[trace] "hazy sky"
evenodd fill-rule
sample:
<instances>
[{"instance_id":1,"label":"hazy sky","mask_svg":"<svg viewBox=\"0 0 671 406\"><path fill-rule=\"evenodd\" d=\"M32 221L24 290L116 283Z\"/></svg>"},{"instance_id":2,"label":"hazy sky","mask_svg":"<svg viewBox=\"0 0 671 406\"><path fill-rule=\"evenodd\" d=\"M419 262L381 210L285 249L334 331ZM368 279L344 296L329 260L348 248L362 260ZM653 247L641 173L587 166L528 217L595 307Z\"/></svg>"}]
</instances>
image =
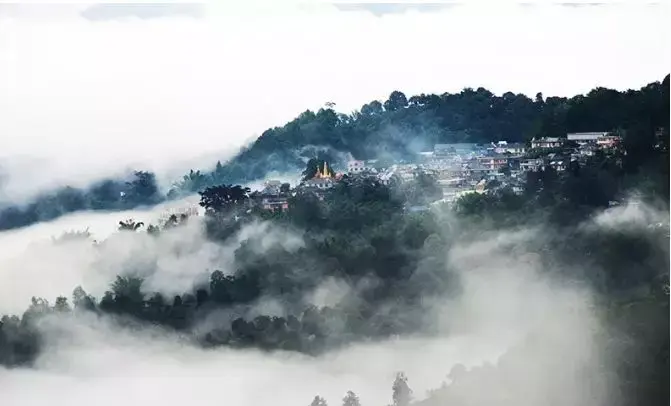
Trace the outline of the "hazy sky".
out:
<instances>
[{"instance_id":1,"label":"hazy sky","mask_svg":"<svg viewBox=\"0 0 671 406\"><path fill-rule=\"evenodd\" d=\"M270 126L282 124L307 108L315 109L332 100L338 110L348 112L375 98L383 99L395 88L407 93L458 91L465 87L484 86L497 93L511 90L528 94L569 95L585 92L596 86L630 88L663 78L669 67L668 44L663 27L668 6L609 5L594 7L484 5L403 7L399 5L348 5L288 0L259 1L221 1L198 4L111 5L1 4L0 11L0 132L3 142L0 152L0 188L16 199L64 183L82 184L131 166L157 170L171 180L205 154L211 164Z\"/></svg>"}]
</instances>

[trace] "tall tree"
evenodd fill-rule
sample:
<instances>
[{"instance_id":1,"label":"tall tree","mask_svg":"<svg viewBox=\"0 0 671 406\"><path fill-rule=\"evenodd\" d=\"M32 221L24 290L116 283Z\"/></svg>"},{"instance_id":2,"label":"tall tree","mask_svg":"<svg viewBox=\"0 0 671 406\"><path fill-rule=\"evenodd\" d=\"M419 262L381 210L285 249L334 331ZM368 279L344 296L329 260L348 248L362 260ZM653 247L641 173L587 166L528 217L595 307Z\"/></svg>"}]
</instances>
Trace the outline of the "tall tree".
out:
<instances>
[{"instance_id":1,"label":"tall tree","mask_svg":"<svg viewBox=\"0 0 671 406\"><path fill-rule=\"evenodd\" d=\"M409 386L407 382L407 378L403 372L399 372L396 376L395 380L392 387L393 393L393 406L408 406L412 399L412 391Z\"/></svg>"},{"instance_id":2,"label":"tall tree","mask_svg":"<svg viewBox=\"0 0 671 406\"><path fill-rule=\"evenodd\" d=\"M123 197L125 202L130 205L157 204L161 199L156 180L155 174L144 171L135 171L131 180L126 183L125 193Z\"/></svg>"},{"instance_id":3,"label":"tall tree","mask_svg":"<svg viewBox=\"0 0 671 406\"><path fill-rule=\"evenodd\" d=\"M388 111L396 111L405 107L408 105L408 101L404 93L397 91L393 91L390 95L388 99L384 104L384 108Z\"/></svg>"},{"instance_id":4,"label":"tall tree","mask_svg":"<svg viewBox=\"0 0 671 406\"><path fill-rule=\"evenodd\" d=\"M346 395L343 399L343 401L342 405L345 406L361 406L358 396L352 391L348 391Z\"/></svg>"},{"instance_id":5,"label":"tall tree","mask_svg":"<svg viewBox=\"0 0 671 406\"><path fill-rule=\"evenodd\" d=\"M239 185L221 185L217 186L209 187L199 193L201 197L199 204L207 210L211 212L226 212L245 203L249 198L250 189Z\"/></svg>"},{"instance_id":6,"label":"tall tree","mask_svg":"<svg viewBox=\"0 0 671 406\"><path fill-rule=\"evenodd\" d=\"M315 397L311 403L310 406L327 406L327 403L325 399L319 396L315 396Z\"/></svg>"}]
</instances>

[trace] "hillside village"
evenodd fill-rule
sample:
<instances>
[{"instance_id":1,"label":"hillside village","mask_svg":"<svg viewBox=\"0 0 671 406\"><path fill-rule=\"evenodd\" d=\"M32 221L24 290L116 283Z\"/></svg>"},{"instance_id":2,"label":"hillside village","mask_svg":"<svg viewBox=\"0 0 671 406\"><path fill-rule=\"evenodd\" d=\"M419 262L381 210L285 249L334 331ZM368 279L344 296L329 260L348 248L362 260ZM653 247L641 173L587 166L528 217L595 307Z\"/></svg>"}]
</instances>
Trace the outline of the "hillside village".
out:
<instances>
[{"instance_id":1,"label":"hillside village","mask_svg":"<svg viewBox=\"0 0 671 406\"><path fill-rule=\"evenodd\" d=\"M618 149L621 141L621 136L607 132L568 133L565 138L553 137L534 138L527 144L502 141L485 145L471 143L435 144L432 151L421 152L415 162L396 161L383 167L378 160L350 160L342 173L335 173L325 161L310 178L305 179L292 189L290 185L276 180L267 181L264 188L249 195L266 211L283 211L289 209L289 197L298 193L312 193L322 200L326 192L344 176L353 177L372 177L384 184L409 182L421 173L430 175L437 183L442 191L442 197L434 201L433 204L445 203L449 204L467 193L483 193L505 187L522 194L526 173L543 170L550 167L559 172L565 171L572 162L584 163L586 159L599 151L610 153ZM430 207L426 205L407 208L414 211L426 210Z\"/></svg>"}]
</instances>

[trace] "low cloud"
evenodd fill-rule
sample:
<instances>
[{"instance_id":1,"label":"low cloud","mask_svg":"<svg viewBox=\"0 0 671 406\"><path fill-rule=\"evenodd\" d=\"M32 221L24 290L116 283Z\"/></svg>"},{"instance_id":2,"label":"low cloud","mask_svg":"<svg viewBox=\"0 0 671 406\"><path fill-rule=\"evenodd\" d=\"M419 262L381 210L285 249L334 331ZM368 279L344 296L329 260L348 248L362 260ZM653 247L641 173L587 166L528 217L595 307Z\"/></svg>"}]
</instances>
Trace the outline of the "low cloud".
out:
<instances>
[{"instance_id":1,"label":"low cloud","mask_svg":"<svg viewBox=\"0 0 671 406\"><path fill-rule=\"evenodd\" d=\"M484 233L477 239L456 240L445 252L449 269L459 279L459 293L431 302L427 313L420 315L431 328L416 332L415 336L356 344L312 358L292 353L226 349L202 350L186 339L159 329L121 329L109 318L78 314L45 319L39 327L49 334L46 348L33 370L0 370L0 378L5 384L4 399L14 406L33 405L50 399L50 403L74 405L89 403L93 399L101 405L123 402L140 405L150 403L181 404L197 397L203 405L227 403L241 406L267 404L280 406L307 403L317 394L337 405L348 389L356 392L364 405L389 404L394 372L405 370L418 401L426 397L428 391L453 383L452 368L460 364L469 369L491 365L493 376L472 386L460 384L451 395L486 405L488 397L503 396L504 389L514 405L530 406L545 402L578 405L606 405L610 399L608 389L614 382L610 354L605 353L605 328L590 288L579 281L560 278L547 267L544 256L537 249L552 230L541 226L537 228ZM110 248L103 248L100 255L108 256L107 271L100 257L90 261L89 247L78 242L32 248L31 255L53 264L70 260L69 267L99 264L89 271L101 280L111 277L115 268L129 265L123 261L162 256L148 282L152 289L187 288L213 257L221 265L232 248L249 239L260 239L259 252L281 243L289 250L301 247L301 236L256 222L240 232L229 247L209 248L200 235L197 221L149 243L149 235L126 233L110 236ZM356 289L337 279L325 279L305 298L308 303L333 306L356 295ZM32 293L63 278L63 272L33 272ZM263 298L253 305L259 314L282 314L284 304L272 298ZM88 291L91 282L77 272L66 278L71 284L82 283ZM627 212L613 209L603 214L621 220ZM6 299L8 291L0 293Z\"/></svg>"},{"instance_id":2,"label":"low cloud","mask_svg":"<svg viewBox=\"0 0 671 406\"><path fill-rule=\"evenodd\" d=\"M669 64L659 27L664 27L664 5L633 8L626 6L578 10L565 7L539 7L533 11L520 7L454 7L423 12L391 13L378 18L365 10L342 12L332 4L300 4L294 1L269 2L265 0L248 3L236 1L198 3L195 19L189 5L99 5L11 4L0 7L0 54L9 56L0 65L0 104L3 144L0 153L0 199L19 202L62 185L84 186L104 177L122 174L129 168L155 171L165 185L191 169L207 169L219 159L226 160L266 129L285 123L306 109L317 109L332 100L338 111L349 112L374 99L383 100L396 88L408 94L457 92L466 86L485 87L498 94L511 90L533 96L539 91L546 95L570 96L588 91L596 85L621 89L638 87L664 75ZM602 65L612 55L630 55L615 68ZM547 60L545 75L537 75L537 60ZM492 59L512 62L493 66ZM134 18L133 13L157 18ZM572 79L560 81L552 79L562 76ZM649 63L627 63L644 59ZM466 37L469 41L448 41Z\"/></svg>"}]
</instances>

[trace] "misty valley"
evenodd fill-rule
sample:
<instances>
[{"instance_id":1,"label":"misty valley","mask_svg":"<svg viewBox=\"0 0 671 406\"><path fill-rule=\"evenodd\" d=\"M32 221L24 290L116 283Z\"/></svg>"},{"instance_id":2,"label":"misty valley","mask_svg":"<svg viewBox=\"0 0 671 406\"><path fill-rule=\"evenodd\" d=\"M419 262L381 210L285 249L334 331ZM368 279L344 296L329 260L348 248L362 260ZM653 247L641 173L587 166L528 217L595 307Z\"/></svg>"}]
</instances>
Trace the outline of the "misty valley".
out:
<instances>
[{"instance_id":1,"label":"misty valley","mask_svg":"<svg viewBox=\"0 0 671 406\"><path fill-rule=\"evenodd\" d=\"M379 404L383 398L395 406L492 403L526 405L663 404L668 398L668 266L669 251L668 180L668 77L637 92L619 93L601 89L569 101L567 117L578 115L582 121L544 121L527 145L491 140L491 144L445 143L419 155L405 149L400 156L368 160L365 143L348 152L360 160L337 161L339 143L305 161L297 184L268 180L258 191L239 184L219 183L232 165L239 165L280 135L265 135L226 166L221 164L209 175L194 170L162 197L151 173L138 171L127 183L109 181L84 192L71 188L25 208L7 208L1 213L5 229L52 217L43 210L113 210L103 215L117 230L100 239L78 220L77 227L29 247L14 263L6 259L2 268L22 270L32 266L54 273L62 266L78 269L72 288L53 297L32 296L25 312L3 316L0 323L0 380L12 385L15 371L57 371L66 364L77 373L107 366L116 351L131 375L162 373L142 366L156 361L175 373L183 368L211 380L217 364L226 371L230 362L278 371L285 365L287 377L306 384L286 398L305 404ZM315 135L324 136L359 121L392 119L400 126L433 100L430 96L407 100L396 92L374 113L365 105L359 118L324 120L331 110L298 119L315 121ZM605 118L572 111L613 111L622 100L648 98L652 106L636 115ZM156 205L154 220L122 217L122 210L138 204L154 205L168 199L177 201L171 211ZM550 128L589 129L596 127L612 133L574 133L552 138ZM383 362L398 351L403 362L377 370L360 363ZM339 365L330 375L328 389L316 376L322 364ZM567 103L552 98L531 103L543 118L547 103ZM85 274L97 274L89 287L75 280ZM197 202L179 200L196 192ZM358 373L372 381L347 378ZM366 137L385 137L383 129ZM94 361L77 360L91 353Z\"/></svg>"},{"instance_id":2,"label":"misty valley","mask_svg":"<svg viewBox=\"0 0 671 406\"><path fill-rule=\"evenodd\" d=\"M218 0L193 3L0 3L0 406L185 406L661 406L669 403L670 183L669 173L670 81L665 4L416 4Z\"/></svg>"}]
</instances>

